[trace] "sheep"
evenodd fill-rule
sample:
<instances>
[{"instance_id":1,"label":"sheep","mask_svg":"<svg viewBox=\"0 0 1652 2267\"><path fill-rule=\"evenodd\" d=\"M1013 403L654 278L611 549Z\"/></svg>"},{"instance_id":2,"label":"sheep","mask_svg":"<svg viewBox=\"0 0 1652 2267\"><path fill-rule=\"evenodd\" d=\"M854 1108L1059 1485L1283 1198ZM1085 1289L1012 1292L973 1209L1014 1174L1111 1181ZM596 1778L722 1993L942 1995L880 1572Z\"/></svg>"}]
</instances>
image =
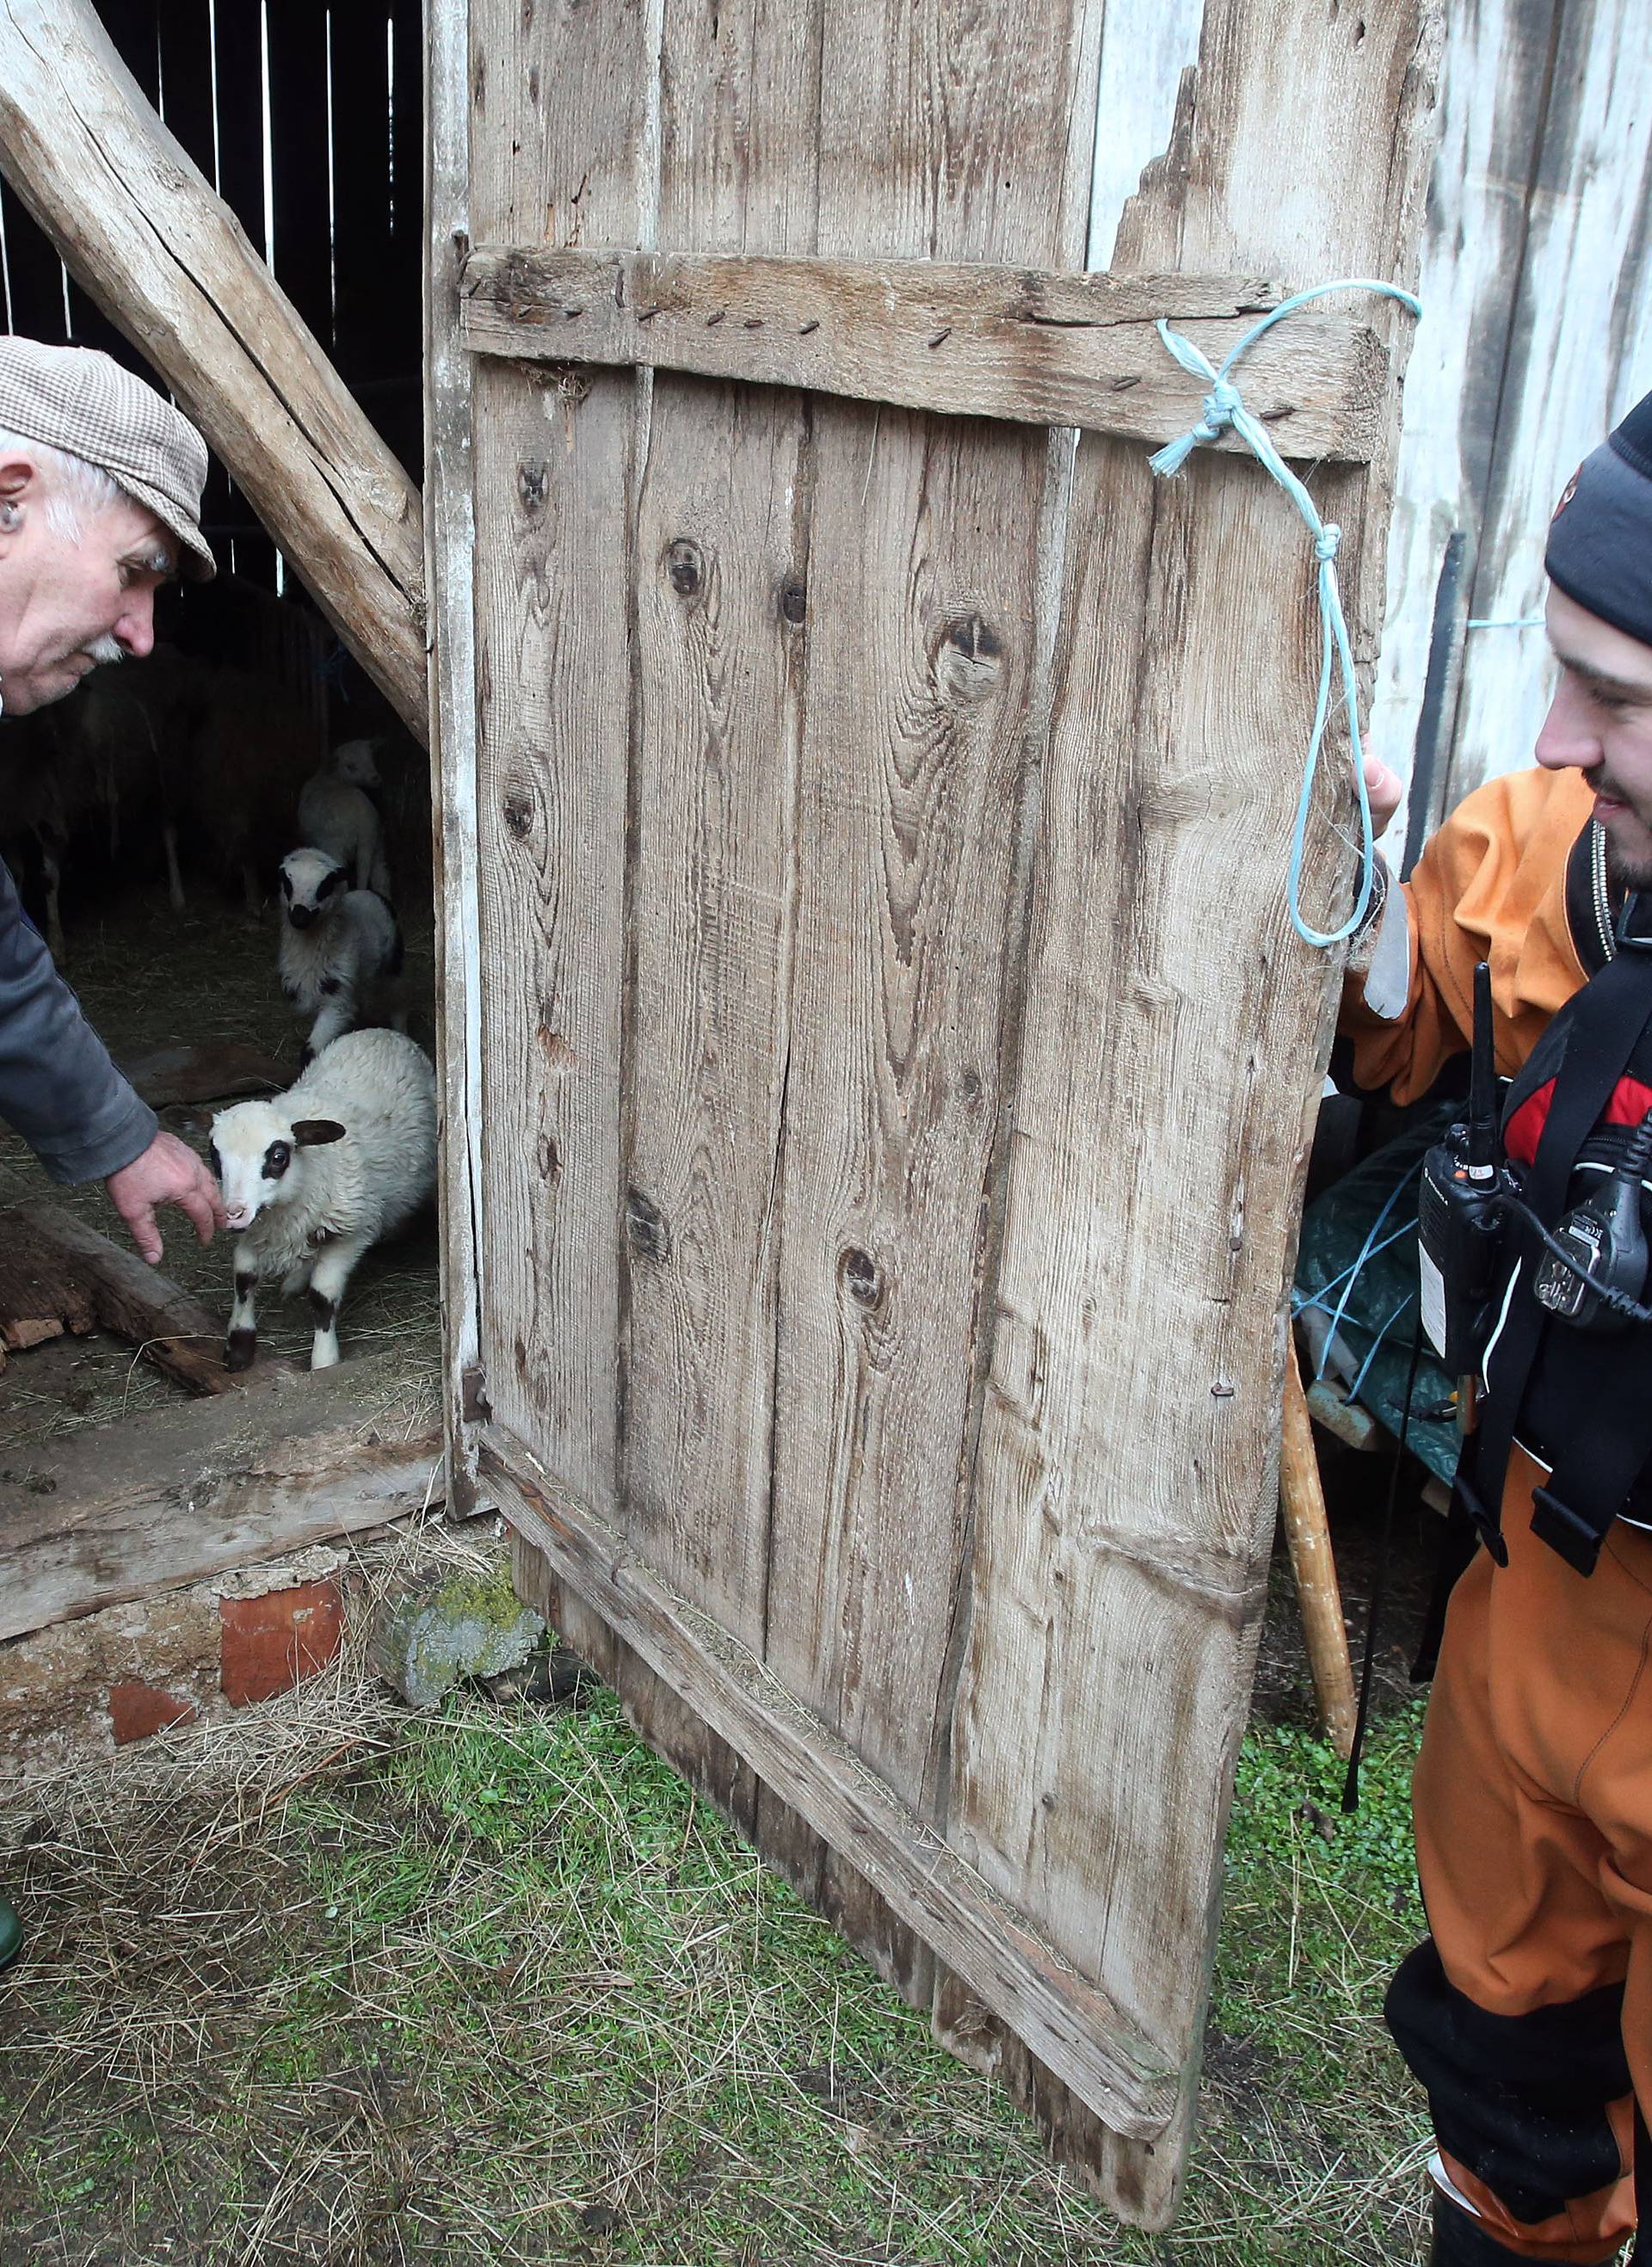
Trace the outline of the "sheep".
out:
<instances>
[{"instance_id":1,"label":"sheep","mask_svg":"<svg viewBox=\"0 0 1652 2267\"><path fill-rule=\"evenodd\" d=\"M376 891L349 888L346 871L320 849L307 846L290 852L281 865L281 886L285 913L277 959L283 992L298 1014L315 1017L301 1060L306 1065L336 1038L363 1022L388 1018L399 1031L405 1028L406 1013L398 982L403 962L402 939L393 911Z\"/></svg>"},{"instance_id":2,"label":"sheep","mask_svg":"<svg viewBox=\"0 0 1652 2267\"><path fill-rule=\"evenodd\" d=\"M435 1184L437 1145L436 1078L429 1060L415 1041L393 1031L371 1029L340 1037L283 1096L235 1104L216 1114L211 1124L211 1165L222 1188L229 1227L238 1236L233 1251L234 1298L224 1352L227 1369L248 1368L256 1354L255 1292L260 1280L279 1278L283 1297L307 1291L314 1321L311 1368L326 1369L340 1361L336 1320L348 1280L365 1251L405 1223L430 1196Z\"/></svg>"},{"instance_id":3,"label":"sheep","mask_svg":"<svg viewBox=\"0 0 1652 2267\"><path fill-rule=\"evenodd\" d=\"M305 783L299 797L297 813L301 840L324 849L338 865L352 869L356 889L371 889L388 900L393 891L378 813L365 789L379 785L373 740L356 739L341 743L328 759Z\"/></svg>"}]
</instances>

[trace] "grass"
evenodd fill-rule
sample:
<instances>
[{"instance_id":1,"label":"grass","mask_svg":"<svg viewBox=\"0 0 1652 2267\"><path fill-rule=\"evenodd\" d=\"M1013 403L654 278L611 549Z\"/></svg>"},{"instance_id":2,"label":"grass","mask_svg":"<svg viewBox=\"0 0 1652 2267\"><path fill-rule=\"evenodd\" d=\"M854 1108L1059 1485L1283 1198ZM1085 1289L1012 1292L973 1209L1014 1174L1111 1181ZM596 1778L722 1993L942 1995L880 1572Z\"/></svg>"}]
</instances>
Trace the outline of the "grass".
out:
<instances>
[{"instance_id":1,"label":"grass","mask_svg":"<svg viewBox=\"0 0 1652 2267\"><path fill-rule=\"evenodd\" d=\"M630 1734L610 1695L580 1713L502 1709L473 1696L415 1719L347 1678L330 1693L249 1712L231 1735L190 1729L132 1751L102 1787L51 1786L2 1874L31 1926L31 1960L0 1985L0 2212L8 2256L66 2267L265 2267L265 2263L650 2263L650 2267L755 2267L755 2263L1222 2262L1224 2267L1415 2259L1424 2122L1377 2020L1383 1977L1420 1930L1403 1810L1416 1717L1406 1708L1378 1727L1358 1818L1340 1819L1334 1759L1295 1725L1253 1724L1236 1794L1200 2137L1181 2219L1167 2238L1124 2232L1046 2159L1032 2131L991 2087L940 2054L913 2014Z\"/></svg>"}]
</instances>

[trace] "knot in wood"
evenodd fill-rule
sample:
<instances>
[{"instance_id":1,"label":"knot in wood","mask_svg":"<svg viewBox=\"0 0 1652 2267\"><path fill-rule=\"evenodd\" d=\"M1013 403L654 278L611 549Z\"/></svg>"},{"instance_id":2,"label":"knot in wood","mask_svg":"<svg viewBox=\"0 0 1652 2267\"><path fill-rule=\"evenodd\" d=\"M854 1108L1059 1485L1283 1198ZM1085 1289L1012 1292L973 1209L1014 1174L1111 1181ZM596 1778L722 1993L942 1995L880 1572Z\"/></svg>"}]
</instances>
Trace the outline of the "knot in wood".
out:
<instances>
[{"instance_id":1,"label":"knot in wood","mask_svg":"<svg viewBox=\"0 0 1652 2267\"><path fill-rule=\"evenodd\" d=\"M630 1186L626 1196L626 1221L628 1237L634 1248L643 1256L663 1262L669 1258L671 1244L669 1226L657 1207L642 1192Z\"/></svg>"},{"instance_id":2,"label":"knot in wood","mask_svg":"<svg viewBox=\"0 0 1652 2267\"><path fill-rule=\"evenodd\" d=\"M780 610L783 619L791 625L801 625L806 617L806 586L800 580L793 579L784 583L780 593Z\"/></svg>"},{"instance_id":3,"label":"knot in wood","mask_svg":"<svg viewBox=\"0 0 1652 2267\"><path fill-rule=\"evenodd\" d=\"M506 828L514 838L519 840L525 840L532 831L533 821L533 804L530 794L521 786L513 786L506 791L502 803L502 814Z\"/></svg>"},{"instance_id":4,"label":"knot in wood","mask_svg":"<svg viewBox=\"0 0 1652 2267\"><path fill-rule=\"evenodd\" d=\"M703 559L698 546L686 538L675 539L667 546L664 554L665 569L673 589L680 598L692 598L699 593L703 581Z\"/></svg>"},{"instance_id":5,"label":"knot in wood","mask_svg":"<svg viewBox=\"0 0 1652 2267\"><path fill-rule=\"evenodd\" d=\"M518 467L518 492L525 510L530 516L544 509L548 489L548 476L547 466L541 461L535 463L525 463Z\"/></svg>"},{"instance_id":6,"label":"knot in wood","mask_svg":"<svg viewBox=\"0 0 1652 2267\"><path fill-rule=\"evenodd\" d=\"M881 1303L885 1288L882 1273L870 1255L860 1247L849 1246L841 1253L839 1265L840 1278L849 1296L857 1303L869 1310L874 1310Z\"/></svg>"},{"instance_id":7,"label":"knot in wood","mask_svg":"<svg viewBox=\"0 0 1652 2267\"><path fill-rule=\"evenodd\" d=\"M972 613L947 623L933 659L934 678L940 694L951 703L966 705L987 699L995 690L1003 668L1003 643L998 634L980 614Z\"/></svg>"}]
</instances>

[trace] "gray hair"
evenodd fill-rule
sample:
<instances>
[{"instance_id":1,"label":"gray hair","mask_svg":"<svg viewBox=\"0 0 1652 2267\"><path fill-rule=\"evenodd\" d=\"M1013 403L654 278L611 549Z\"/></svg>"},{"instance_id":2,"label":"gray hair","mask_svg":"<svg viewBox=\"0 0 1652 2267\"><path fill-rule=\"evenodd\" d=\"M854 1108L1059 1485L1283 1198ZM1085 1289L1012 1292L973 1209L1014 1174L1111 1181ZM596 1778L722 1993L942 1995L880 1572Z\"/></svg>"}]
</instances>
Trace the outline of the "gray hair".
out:
<instances>
[{"instance_id":1,"label":"gray hair","mask_svg":"<svg viewBox=\"0 0 1652 2267\"><path fill-rule=\"evenodd\" d=\"M78 545L87 519L121 500L126 493L110 473L83 458L29 437L0 430L0 454L20 452L33 456L46 476L42 503L46 520L55 532Z\"/></svg>"}]
</instances>

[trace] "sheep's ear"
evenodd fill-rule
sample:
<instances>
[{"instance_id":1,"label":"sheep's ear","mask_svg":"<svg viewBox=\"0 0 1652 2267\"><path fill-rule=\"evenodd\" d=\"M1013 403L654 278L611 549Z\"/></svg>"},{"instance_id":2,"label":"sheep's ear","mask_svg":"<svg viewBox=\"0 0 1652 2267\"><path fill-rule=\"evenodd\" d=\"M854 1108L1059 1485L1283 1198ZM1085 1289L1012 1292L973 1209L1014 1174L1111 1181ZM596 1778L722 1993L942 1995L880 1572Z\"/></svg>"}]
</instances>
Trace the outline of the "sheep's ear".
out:
<instances>
[{"instance_id":1,"label":"sheep's ear","mask_svg":"<svg viewBox=\"0 0 1652 2267\"><path fill-rule=\"evenodd\" d=\"M291 1128L293 1141L299 1147L320 1146L335 1142L345 1138L347 1128L335 1121L323 1119L296 1122Z\"/></svg>"}]
</instances>

